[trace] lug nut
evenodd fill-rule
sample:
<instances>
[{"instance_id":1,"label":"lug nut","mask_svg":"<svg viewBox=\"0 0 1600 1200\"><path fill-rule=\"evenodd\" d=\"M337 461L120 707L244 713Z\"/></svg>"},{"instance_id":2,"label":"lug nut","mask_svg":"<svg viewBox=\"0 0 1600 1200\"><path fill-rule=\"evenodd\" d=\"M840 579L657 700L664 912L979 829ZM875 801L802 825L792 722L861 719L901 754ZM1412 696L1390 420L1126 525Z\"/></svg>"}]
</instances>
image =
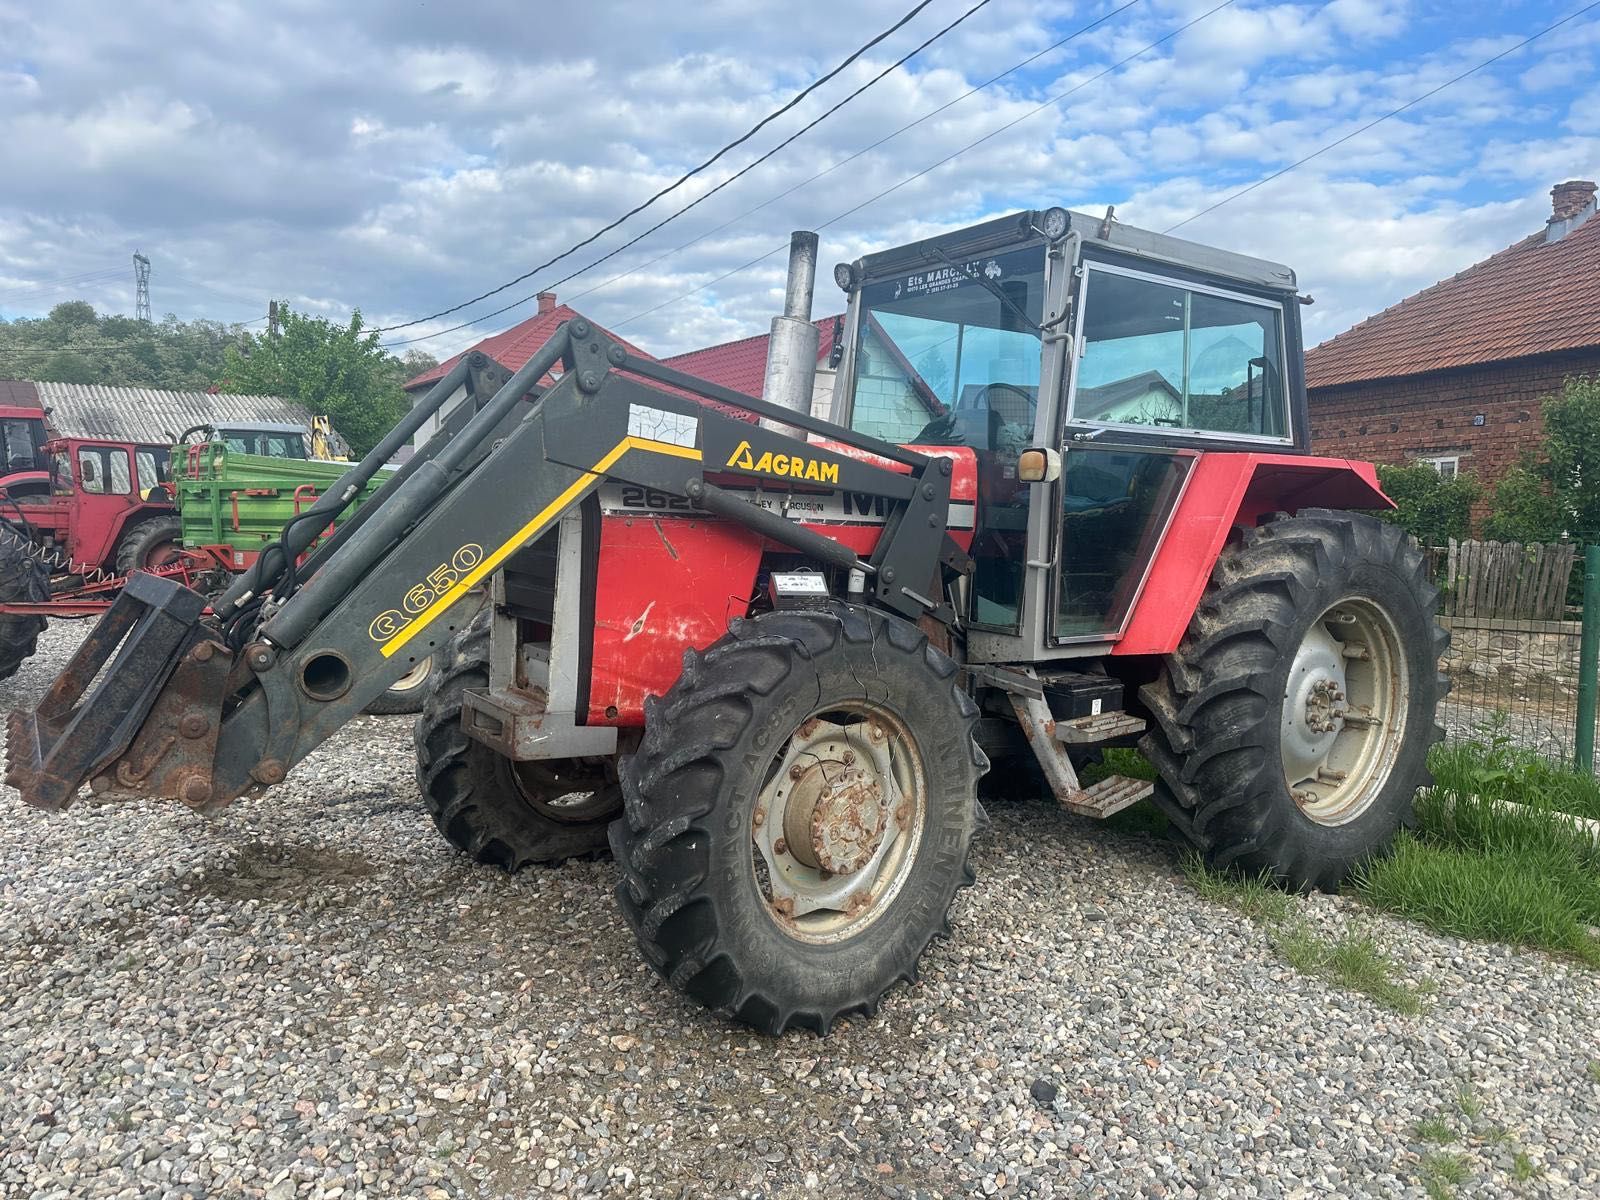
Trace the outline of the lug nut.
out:
<instances>
[{"instance_id":1,"label":"lug nut","mask_svg":"<svg viewBox=\"0 0 1600 1200\"><path fill-rule=\"evenodd\" d=\"M780 855L786 854L788 850L786 839L781 837L775 840L773 847L774 852Z\"/></svg>"},{"instance_id":2,"label":"lug nut","mask_svg":"<svg viewBox=\"0 0 1600 1200\"><path fill-rule=\"evenodd\" d=\"M801 764L797 763L790 768L789 777L793 780L798 780L802 778L806 770Z\"/></svg>"},{"instance_id":3,"label":"lug nut","mask_svg":"<svg viewBox=\"0 0 1600 1200\"><path fill-rule=\"evenodd\" d=\"M753 826L757 828L761 827L764 823L766 818L766 813L764 809L756 809L753 815Z\"/></svg>"}]
</instances>

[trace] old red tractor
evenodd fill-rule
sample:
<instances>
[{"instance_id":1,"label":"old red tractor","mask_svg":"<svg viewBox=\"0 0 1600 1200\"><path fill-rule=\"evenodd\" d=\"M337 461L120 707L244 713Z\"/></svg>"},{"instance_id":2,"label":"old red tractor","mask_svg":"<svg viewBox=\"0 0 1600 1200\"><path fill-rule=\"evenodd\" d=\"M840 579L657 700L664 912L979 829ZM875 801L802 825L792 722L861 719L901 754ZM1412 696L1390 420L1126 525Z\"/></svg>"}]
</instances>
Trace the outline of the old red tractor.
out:
<instances>
[{"instance_id":1,"label":"old red tractor","mask_svg":"<svg viewBox=\"0 0 1600 1200\"><path fill-rule=\"evenodd\" d=\"M205 598L169 580L137 574L35 710L11 715L8 779L31 805L59 809L80 792L164 796L204 810L267 789L426 655L439 660L416 732L417 784L441 834L474 858L510 869L611 848L619 873L618 900L647 962L684 994L766 1031L827 1028L914 974L970 869L979 777L992 767L1019 789L1039 774L1064 808L1100 816L1148 795L1212 863L1270 872L1294 888L1332 887L1406 825L1433 740L1443 642L1421 553L1400 529L1359 511L1387 507L1371 465L1310 454L1296 278L1287 267L1056 209L1025 212L839 265L834 276L850 300L830 422L809 417L817 334L809 318L816 237L797 240L786 315L774 323L766 399L756 401L641 358L576 317L510 379L436 436L302 562L300 551L467 377L466 357L205 615ZM1084 787L1077 767L1099 747L1137 742L1161 776L1155 785L1116 776Z\"/></svg>"}]
</instances>

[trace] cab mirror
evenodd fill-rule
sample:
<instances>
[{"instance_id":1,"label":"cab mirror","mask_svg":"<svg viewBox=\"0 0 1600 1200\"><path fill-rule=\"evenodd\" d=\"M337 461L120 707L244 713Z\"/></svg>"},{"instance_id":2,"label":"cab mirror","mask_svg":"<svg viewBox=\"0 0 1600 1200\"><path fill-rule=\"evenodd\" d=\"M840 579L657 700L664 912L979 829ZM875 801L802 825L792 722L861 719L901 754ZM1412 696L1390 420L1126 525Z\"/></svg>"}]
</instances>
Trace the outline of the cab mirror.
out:
<instances>
[{"instance_id":1,"label":"cab mirror","mask_svg":"<svg viewBox=\"0 0 1600 1200\"><path fill-rule=\"evenodd\" d=\"M1061 455L1059 451L1046 448L1029 448L1022 451L1019 455L1017 466L1017 476L1019 481L1032 483L1043 482L1053 482L1060 478L1061 470Z\"/></svg>"}]
</instances>

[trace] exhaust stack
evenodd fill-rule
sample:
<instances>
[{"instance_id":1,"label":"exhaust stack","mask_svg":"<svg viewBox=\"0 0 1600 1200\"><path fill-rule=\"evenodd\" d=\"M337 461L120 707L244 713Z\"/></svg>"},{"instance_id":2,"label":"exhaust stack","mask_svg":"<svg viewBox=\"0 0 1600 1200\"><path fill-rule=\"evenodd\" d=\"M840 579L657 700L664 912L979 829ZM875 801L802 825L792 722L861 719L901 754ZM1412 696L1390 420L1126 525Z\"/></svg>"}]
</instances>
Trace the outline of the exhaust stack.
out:
<instances>
[{"instance_id":1,"label":"exhaust stack","mask_svg":"<svg viewBox=\"0 0 1600 1200\"><path fill-rule=\"evenodd\" d=\"M772 319L763 389L763 400L801 414L810 414L820 335L811 320L815 273L819 238L815 232L797 231L792 233L784 314ZM763 427L790 434L791 428L780 421L762 420Z\"/></svg>"}]
</instances>

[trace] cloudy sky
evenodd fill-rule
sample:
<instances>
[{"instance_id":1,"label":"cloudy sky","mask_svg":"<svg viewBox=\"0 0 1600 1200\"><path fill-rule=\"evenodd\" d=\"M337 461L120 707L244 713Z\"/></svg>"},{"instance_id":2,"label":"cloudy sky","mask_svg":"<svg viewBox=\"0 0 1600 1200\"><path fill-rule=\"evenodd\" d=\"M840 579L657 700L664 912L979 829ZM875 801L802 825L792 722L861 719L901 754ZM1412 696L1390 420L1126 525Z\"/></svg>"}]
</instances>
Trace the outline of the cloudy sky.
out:
<instances>
[{"instance_id":1,"label":"cloudy sky","mask_svg":"<svg viewBox=\"0 0 1600 1200\"><path fill-rule=\"evenodd\" d=\"M590 0L585 4L492 0L276 0L271 4L0 0L0 316L37 316L68 297L132 313L132 251L150 256L155 313L259 322L270 296L337 317L358 306L372 325L394 325L458 303L531 267L623 213L746 128L912 7L912 0L696 0ZM616 258L558 287L560 297L656 353L671 353L761 331L781 303L784 257L781 251L792 228L821 229L823 265L1014 209L1061 203L1162 230L1585 6L1586 0L1334 0L1330 3L1237 0L1147 53L1138 52L1212 8L1219 0L1139 0L1101 25L861 155L860 151L1126 3L992 0L957 29L750 174ZM1306 315L1312 343L1542 227L1554 182L1600 176L1600 6L1567 26L1307 165L1183 227L1184 236L1291 263L1318 302ZM787 117L589 250L458 316L395 332L441 357L519 319L532 303L462 331L438 332L565 276L709 189L972 6L973 0L939 0ZM920 172L1011 121L1017 124L919 177ZM820 284L819 313L837 307L832 283Z\"/></svg>"}]
</instances>

